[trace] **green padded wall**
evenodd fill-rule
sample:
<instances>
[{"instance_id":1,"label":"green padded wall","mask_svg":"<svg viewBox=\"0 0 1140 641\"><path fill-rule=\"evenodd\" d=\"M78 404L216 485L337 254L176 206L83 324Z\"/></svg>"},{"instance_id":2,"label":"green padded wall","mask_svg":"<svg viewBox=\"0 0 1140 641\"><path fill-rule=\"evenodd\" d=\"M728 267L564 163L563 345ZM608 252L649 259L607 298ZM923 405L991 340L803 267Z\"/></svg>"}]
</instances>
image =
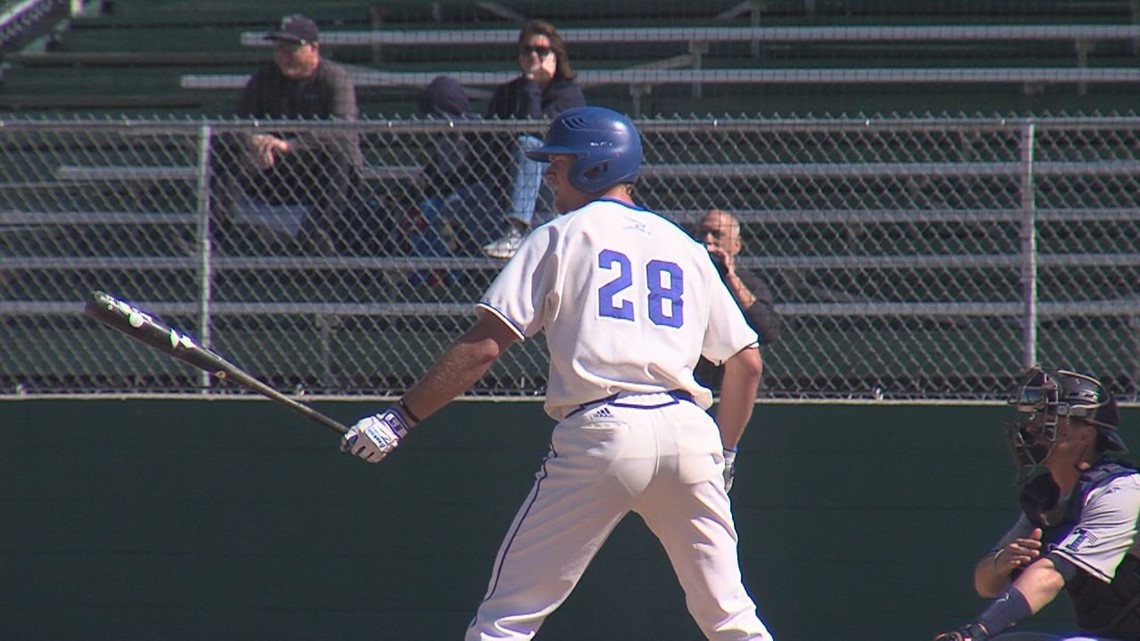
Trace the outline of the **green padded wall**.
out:
<instances>
[{"instance_id":1,"label":"green padded wall","mask_svg":"<svg viewBox=\"0 0 1140 641\"><path fill-rule=\"evenodd\" d=\"M0 406L0 640L189 639L384 639L425 641L459 639L482 594L497 546L544 453L551 424L537 403L454 403L419 430L387 462L371 467L337 451L336 436L267 402L246 400L13 400ZM983 606L969 588L973 561L1006 526L1016 499L1002 435L1005 408L761 404L742 446L734 496L744 576L777 640L928 639L937 629L957 625ZM661 549L635 516L621 524L566 604L548 620L540 641L700 639ZM360 402L317 404L320 409L348 423L377 406ZM1068 604L1057 603L1036 618L1036 628L1068 624ZM1136 410L1125 411L1125 425L1135 424Z\"/></svg>"}]
</instances>

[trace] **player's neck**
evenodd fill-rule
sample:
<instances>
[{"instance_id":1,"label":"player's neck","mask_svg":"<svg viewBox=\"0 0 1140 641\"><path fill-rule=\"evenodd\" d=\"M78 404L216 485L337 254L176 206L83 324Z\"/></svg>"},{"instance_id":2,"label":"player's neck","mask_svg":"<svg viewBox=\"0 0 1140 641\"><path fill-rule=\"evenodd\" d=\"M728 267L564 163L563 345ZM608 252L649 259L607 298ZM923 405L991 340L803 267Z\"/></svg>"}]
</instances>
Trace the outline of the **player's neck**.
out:
<instances>
[{"instance_id":1,"label":"player's neck","mask_svg":"<svg viewBox=\"0 0 1140 641\"><path fill-rule=\"evenodd\" d=\"M618 201L630 205L634 204L631 195L629 185L625 184L620 184L612 187L608 190L602 193L599 197Z\"/></svg>"}]
</instances>

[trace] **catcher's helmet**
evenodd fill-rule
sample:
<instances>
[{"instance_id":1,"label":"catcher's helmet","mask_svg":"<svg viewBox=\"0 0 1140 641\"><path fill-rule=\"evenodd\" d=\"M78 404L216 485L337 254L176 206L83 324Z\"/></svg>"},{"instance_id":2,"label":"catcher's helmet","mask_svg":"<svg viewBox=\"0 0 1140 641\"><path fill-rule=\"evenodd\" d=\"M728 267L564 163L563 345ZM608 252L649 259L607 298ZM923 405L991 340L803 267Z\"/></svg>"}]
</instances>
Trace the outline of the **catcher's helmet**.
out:
<instances>
[{"instance_id":1,"label":"catcher's helmet","mask_svg":"<svg viewBox=\"0 0 1140 641\"><path fill-rule=\"evenodd\" d=\"M1115 399L1100 382L1089 376L1065 370L1047 370L1034 366L1022 377L1012 391L1008 401L1019 413L1021 419L1010 426L1008 433L1011 449L1020 465L1039 465L1048 455L1057 437L1056 429L1058 417L1064 416L1084 420L1096 427L1098 434L1098 447L1104 451L1129 451L1117 432L1119 415Z\"/></svg>"},{"instance_id":2,"label":"catcher's helmet","mask_svg":"<svg viewBox=\"0 0 1140 641\"><path fill-rule=\"evenodd\" d=\"M562 111L551 123L541 147L525 152L528 158L548 163L550 155L561 154L573 155L577 158L570 168L568 179L573 187L584 193L598 193L620 183L632 182L639 175L642 152L640 137L633 123L625 116L609 109L593 106L583 106Z\"/></svg>"}]
</instances>

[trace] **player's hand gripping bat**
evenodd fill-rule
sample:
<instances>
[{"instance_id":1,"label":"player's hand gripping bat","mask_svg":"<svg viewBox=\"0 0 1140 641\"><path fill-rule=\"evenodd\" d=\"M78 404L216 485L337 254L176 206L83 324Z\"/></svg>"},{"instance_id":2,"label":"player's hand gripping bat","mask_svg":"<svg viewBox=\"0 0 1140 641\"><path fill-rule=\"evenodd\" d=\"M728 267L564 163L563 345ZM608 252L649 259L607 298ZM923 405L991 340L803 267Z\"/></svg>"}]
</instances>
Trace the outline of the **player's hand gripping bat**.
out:
<instances>
[{"instance_id":1,"label":"player's hand gripping bat","mask_svg":"<svg viewBox=\"0 0 1140 641\"><path fill-rule=\"evenodd\" d=\"M349 429L339 422L279 392L214 352L199 345L188 335L161 322L151 314L101 291L95 291L85 305L84 314L152 348L176 358L208 373L218 379L232 382L258 393L283 406L339 434L345 434Z\"/></svg>"}]
</instances>

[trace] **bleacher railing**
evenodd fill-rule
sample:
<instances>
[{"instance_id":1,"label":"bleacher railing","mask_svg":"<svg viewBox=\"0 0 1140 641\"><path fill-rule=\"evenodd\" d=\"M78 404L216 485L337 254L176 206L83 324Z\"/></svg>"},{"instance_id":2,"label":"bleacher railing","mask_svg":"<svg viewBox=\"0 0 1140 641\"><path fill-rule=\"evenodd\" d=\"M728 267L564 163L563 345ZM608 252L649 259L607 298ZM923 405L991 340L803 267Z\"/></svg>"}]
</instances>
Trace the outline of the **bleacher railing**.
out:
<instances>
[{"instance_id":1,"label":"bleacher railing","mask_svg":"<svg viewBox=\"0 0 1140 641\"><path fill-rule=\"evenodd\" d=\"M503 234L517 137L542 134L543 123L372 121L352 123L30 120L0 122L0 394L153 393L235 394L233 389L100 327L80 314L90 290L106 290L161 316L280 389L316 395L398 394L471 320L471 306L503 264L482 255L480 246ZM646 157L635 197L644 205L688 228L711 206L739 216L745 245L738 263L769 281L784 322L779 341L766 347L763 395L770 398L1000 400L1017 371L1034 361L1095 373L1124 401L1135 400L1140 372L1140 135L1140 119L1060 118L1030 120L885 118L817 120L688 119L639 121ZM471 394L542 396L547 357L541 338L513 347ZM311 163L276 185L262 181L245 141L267 131L320 151ZM428 198L425 164L467 164L486 181L464 201ZM542 193L538 215L550 215Z\"/></svg>"}]
</instances>

